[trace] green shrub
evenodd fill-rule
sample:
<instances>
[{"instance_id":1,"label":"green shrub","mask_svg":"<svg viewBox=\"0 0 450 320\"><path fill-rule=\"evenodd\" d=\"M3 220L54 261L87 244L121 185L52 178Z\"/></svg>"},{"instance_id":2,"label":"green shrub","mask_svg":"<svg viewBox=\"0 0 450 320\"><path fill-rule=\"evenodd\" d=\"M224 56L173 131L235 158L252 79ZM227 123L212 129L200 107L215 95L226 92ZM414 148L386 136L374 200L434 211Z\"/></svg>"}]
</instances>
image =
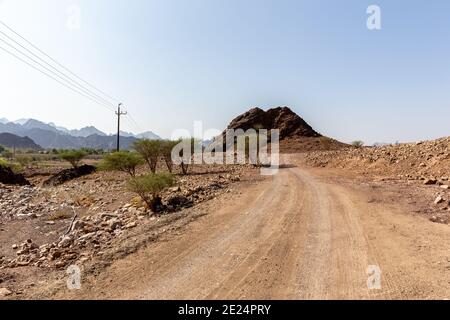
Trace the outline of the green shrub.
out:
<instances>
[{"instance_id":1,"label":"green shrub","mask_svg":"<svg viewBox=\"0 0 450 320\"><path fill-rule=\"evenodd\" d=\"M173 185L174 181L173 175L168 173L160 173L158 174L152 173L147 175L136 177L132 179L128 183L128 189L133 192L139 195L142 199L153 212L157 212L158 208L161 204L161 199L159 195L164 189Z\"/></svg>"},{"instance_id":2,"label":"green shrub","mask_svg":"<svg viewBox=\"0 0 450 320\"><path fill-rule=\"evenodd\" d=\"M116 170L125 172L129 174L133 177L135 176L137 166L143 164L144 162L143 158L139 154L134 152L129 152L122 151L118 152L115 152L105 156L102 162L99 167L100 169L105 170L112 171Z\"/></svg>"},{"instance_id":3,"label":"green shrub","mask_svg":"<svg viewBox=\"0 0 450 320\"><path fill-rule=\"evenodd\" d=\"M16 173L21 171L23 168L20 163L8 161L6 159L2 158L0 158L0 168L8 168L12 170L12 171Z\"/></svg>"},{"instance_id":4,"label":"green shrub","mask_svg":"<svg viewBox=\"0 0 450 320\"><path fill-rule=\"evenodd\" d=\"M75 168L77 168L80 162L83 158L87 156L86 152L79 150L73 150L69 151L66 151L59 154L60 159L67 161Z\"/></svg>"},{"instance_id":5,"label":"green shrub","mask_svg":"<svg viewBox=\"0 0 450 320\"><path fill-rule=\"evenodd\" d=\"M9 168L10 166L10 165L6 159L2 158L0 158L0 167L3 168Z\"/></svg>"},{"instance_id":6,"label":"green shrub","mask_svg":"<svg viewBox=\"0 0 450 320\"><path fill-rule=\"evenodd\" d=\"M359 140L355 141L354 141L351 143L353 147L358 148L362 148L364 146L364 142Z\"/></svg>"},{"instance_id":7,"label":"green shrub","mask_svg":"<svg viewBox=\"0 0 450 320\"><path fill-rule=\"evenodd\" d=\"M151 172L155 174L159 156L161 153L162 141L158 140L150 140L146 139L144 140L139 140L134 143L133 147L142 157L148 165Z\"/></svg>"}]
</instances>

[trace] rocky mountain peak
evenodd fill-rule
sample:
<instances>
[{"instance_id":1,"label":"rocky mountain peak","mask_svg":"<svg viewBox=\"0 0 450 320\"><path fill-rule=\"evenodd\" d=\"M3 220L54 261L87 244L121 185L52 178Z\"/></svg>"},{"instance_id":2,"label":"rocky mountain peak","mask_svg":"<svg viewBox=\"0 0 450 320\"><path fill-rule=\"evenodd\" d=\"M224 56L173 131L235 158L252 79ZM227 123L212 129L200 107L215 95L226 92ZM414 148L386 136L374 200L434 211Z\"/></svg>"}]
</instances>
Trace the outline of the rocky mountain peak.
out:
<instances>
[{"instance_id":1,"label":"rocky mountain peak","mask_svg":"<svg viewBox=\"0 0 450 320\"><path fill-rule=\"evenodd\" d=\"M244 131L250 129L280 129L280 139L282 140L287 138L306 137L321 137L321 135L317 132L305 121L288 107L279 107L270 109L265 111L257 107L253 108L232 120L227 129L243 129Z\"/></svg>"}]
</instances>

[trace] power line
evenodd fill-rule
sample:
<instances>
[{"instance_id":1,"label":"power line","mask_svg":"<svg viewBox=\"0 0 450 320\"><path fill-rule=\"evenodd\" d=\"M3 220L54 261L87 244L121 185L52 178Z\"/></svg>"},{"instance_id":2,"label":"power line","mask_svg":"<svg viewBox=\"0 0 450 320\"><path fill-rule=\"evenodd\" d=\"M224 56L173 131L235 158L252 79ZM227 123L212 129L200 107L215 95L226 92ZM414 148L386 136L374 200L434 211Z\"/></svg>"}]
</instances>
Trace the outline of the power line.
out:
<instances>
[{"instance_id":1,"label":"power line","mask_svg":"<svg viewBox=\"0 0 450 320\"><path fill-rule=\"evenodd\" d=\"M127 112L123 112L121 111L122 103L119 103L118 106L118 111L116 113L117 117L118 115L117 133L117 147L116 149L118 153L120 150L120 117L123 115L127 115Z\"/></svg>"},{"instance_id":2,"label":"power line","mask_svg":"<svg viewBox=\"0 0 450 320\"><path fill-rule=\"evenodd\" d=\"M117 147L119 150L120 128L120 116L124 115L128 115L132 121L140 131L142 131L139 125L129 113L120 111L122 104L110 95L99 89L76 74L46 53L10 27L5 23L0 21L1 24L14 34L24 41L38 52L49 59L52 62L100 94L98 94L93 91L72 78L44 59L5 33L0 30L0 34L2 34L11 41L39 60L37 61L10 43L0 37L0 40L16 51L50 73L48 73L10 51L0 46L0 48L20 61L24 63L67 88L80 95L114 112L114 111L111 107L116 105L110 102L113 101L118 103L119 107L116 113L118 117L118 136ZM42 61L45 65L44 65L38 61ZM111 101L107 101L107 97ZM48 65L51 69L45 66Z\"/></svg>"},{"instance_id":3,"label":"power line","mask_svg":"<svg viewBox=\"0 0 450 320\"><path fill-rule=\"evenodd\" d=\"M114 111L109 106L102 103L88 96L74 88L59 80L33 65L15 54L8 50L0 46L0 50L1 49L17 59L50 78L67 88L77 93L94 102L106 108L111 111Z\"/></svg>"},{"instance_id":4,"label":"power line","mask_svg":"<svg viewBox=\"0 0 450 320\"><path fill-rule=\"evenodd\" d=\"M31 57L6 41L4 39L0 38L0 40L9 46L38 65L54 75L63 81L83 92L93 98L100 101L105 105L106 105L112 106L113 105L104 99L96 95L92 94L81 86L75 83L75 85L66 80L66 79L50 69L41 63Z\"/></svg>"},{"instance_id":5,"label":"power line","mask_svg":"<svg viewBox=\"0 0 450 320\"><path fill-rule=\"evenodd\" d=\"M128 110L128 116L132 121L139 131L142 133L143 131L142 129L136 121L132 116L130 112Z\"/></svg>"},{"instance_id":6,"label":"power line","mask_svg":"<svg viewBox=\"0 0 450 320\"><path fill-rule=\"evenodd\" d=\"M107 100L97 94L79 83L71 78L43 59L27 48L0 30L1 35L2 34L25 50L38 59L50 67L63 76L69 80L63 80L69 82L70 80L71 85L77 86L78 87L100 100L104 102L113 106L110 101ZM1 41L7 44L11 47L12 47L17 51L31 59L31 58L22 52L12 45L8 43L3 39L0 38Z\"/></svg>"},{"instance_id":7,"label":"power line","mask_svg":"<svg viewBox=\"0 0 450 320\"><path fill-rule=\"evenodd\" d=\"M5 23L1 20L0 23L13 33L19 37L27 43L36 50L45 56L60 67L71 74L84 83L103 95L118 104L119 100L112 97L112 96L97 88L95 86L83 79L79 76L63 65L44 51L40 49L24 37L10 27Z\"/></svg>"}]
</instances>

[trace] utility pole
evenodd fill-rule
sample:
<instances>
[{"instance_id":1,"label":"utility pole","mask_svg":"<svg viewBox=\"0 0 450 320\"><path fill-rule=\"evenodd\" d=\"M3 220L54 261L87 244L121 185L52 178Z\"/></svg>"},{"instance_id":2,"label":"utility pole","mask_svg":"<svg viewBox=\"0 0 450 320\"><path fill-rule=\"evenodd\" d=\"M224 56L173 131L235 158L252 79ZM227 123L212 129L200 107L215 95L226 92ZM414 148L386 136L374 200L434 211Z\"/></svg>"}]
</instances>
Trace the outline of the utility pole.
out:
<instances>
[{"instance_id":1,"label":"utility pole","mask_svg":"<svg viewBox=\"0 0 450 320\"><path fill-rule=\"evenodd\" d=\"M127 114L127 112L122 112L121 109L122 103L119 103L118 108L118 112L117 110L116 114L118 117L118 121L117 138L117 152L121 151L120 150L120 117Z\"/></svg>"}]
</instances>

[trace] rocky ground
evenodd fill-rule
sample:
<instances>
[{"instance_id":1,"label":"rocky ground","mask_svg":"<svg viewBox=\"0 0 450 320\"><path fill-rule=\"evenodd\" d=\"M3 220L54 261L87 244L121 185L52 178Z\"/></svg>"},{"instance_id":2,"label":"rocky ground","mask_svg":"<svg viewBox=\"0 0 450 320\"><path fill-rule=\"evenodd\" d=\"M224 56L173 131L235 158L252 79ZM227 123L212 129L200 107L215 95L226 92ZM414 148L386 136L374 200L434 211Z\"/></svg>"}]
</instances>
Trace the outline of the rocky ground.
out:
<instances>
[{"instance_id":1,"label":"rocky ground","mask_svg":"<svg viewBox=\"0 0 450 320\"><path fill-rule=\"evenodd\" d=\"M353 173L353 181L359 181L363 183L371 183L377 187L384 187L397 191L398 199L405 199L416 204L417 212L426 215L431 221L443 223L450 223L450 138L443 138L437 140L413 143L389 145L378 147L348 148L338 151L322 151L311 152L303 155L305 163L313 167L336 168Z\"/></svg>"},{"instance_id":2,"label":"rocky ground","mask_svg":"<svg viewBox=\"0 0 450 320\"><path fill-rule=\"evenodd\" d=\"M47 168L42 170L42 175L36 167L25 174L33 182L32 186L12 186L0 185L0 297L18 298L23 297L39 283L64 271L69 266L75 264L94 272L111 263L114 259L135 251L141 246L168 230L187 223L199 214L195 209L198 205L222 194L231 193L234 184L250 179L256 169L251 166L200 166L192 168L192 173L186 176L176 175L176 186L163 192L162 197L165 208L163 212L154 214L148 210L140 198L126 190L127 174L113 172L99 172L71 181L59 186L49 186L45 187L41 184L52 174L63 168L53 165L51 171ZM142 173L147 168L141 167Z\"/></svg>"},{"instance_id":3,"label":"rocky ground","mask_svg":"<svg viewBox=\"0 0 450 320\"><path fill-rule=\"evenodd\" d=\"M183 230L195 220L217 211L217 203L232 203L246 187L261 178L256 174L258 169L251 166L195 166L190 174L185 177L176 171L176 185L162 193L165 210L158 214L152 214L138 197L126 190L127 174L114 172L97 172L68 182L58 186L43 186L43 182L67 167L61 163L55 162L42 167L31 168L25 172L25 177L31 182L31 186L12 186L0 185L0 298L12 299L45 298L53 297L59 288L64 287L67 276L66 271L69 266L76 265L83 269L83 274L95 277L116 261L133 253L153 242L164 242L168 235L172 237ZM300 154L291 155L293 167L308 167L317 178L322 178L326 186L333 185L369 195L368 205L381 206L394 203L400 205L406 214L424 216L438 225L450 223L450 137L432 141L376 147L355 148L340 146L340 150L330 151L318 151L316 147ZM321 137L312 137L303 141L308 145L336 144ZM297 151L285 143L284 147L293 153ZM147 171L144 165L139 173ZM287 181L283 187L291 185Z\"/></svg>"}]
</instances>

